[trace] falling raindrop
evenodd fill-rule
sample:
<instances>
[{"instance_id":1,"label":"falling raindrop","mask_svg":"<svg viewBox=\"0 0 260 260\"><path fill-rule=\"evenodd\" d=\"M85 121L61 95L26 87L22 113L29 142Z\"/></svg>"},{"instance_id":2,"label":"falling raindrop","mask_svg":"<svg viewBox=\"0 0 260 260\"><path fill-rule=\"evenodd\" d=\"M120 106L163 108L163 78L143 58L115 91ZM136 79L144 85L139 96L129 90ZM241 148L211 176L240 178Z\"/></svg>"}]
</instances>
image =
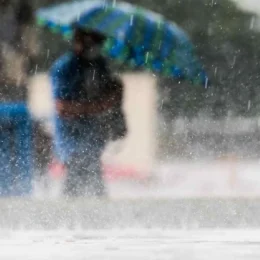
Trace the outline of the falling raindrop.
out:
<instances>
[{"instance_id":1,"label":"falling raindrop","mask_svg":"<svg viewBox=\"0 0 260 260\"><path fill-rule=\"evenodd\" d=\"M95 80L96 70L94 70L93 73L93 82Z\"/></svg>"},{"instance_id":2,"label":"falling raindrop","mask_svg":"<svg viewBox=\"0 0 260 260\"><path fill-rule=\"evenodd\" d=\"M206 78L205 83L205 89L209 88L208 87L208 82L209 82L208 78Z\"/></svg>"},{"instance_id":3,"label":"falling raindrop","mask_svg":"<svg viewBox=\"0 0 260 260\"><path fill-rule=\"evenodd\" d=\"M38 71L38 64L36 64L35 69L34 75L35 74L36 75Z\"/></svg>"},{"instance_id":4,"label":"falling raindrop","mask_svg":"<svg viewBox=\"0 0 260 260\"><path fill-rule=\"evenodd\" d=\"M232 63L231 67L232 66L233 68L236 63L237 57L238 56L234 56Z\"/></svg>"},{"instance_id":5,"label":"falling raindrop","mask_svg":"<svg viewBox=\"0 0 260 260\"><path fill-rule=\"evenodd\" d=\"M134 15L132 14L130 17L130 26L133 26Z\"/></svg>"},{"instance_id":6,"label":"falling raindrop","mask_svg":"<svg viewBox=\"0 0 260 260\"><path fill-rule=\"evenodd\" d=\"M115 7L116 6L116 2L118 1L114 0L113 0L112 5L112 7Z\"/></svg>"},{"instance_id":7,"label":"falling raindrop","mask_svg":"<svg viewBox=\"0 0 260 260\"><path fill-rule=\"evenodd\" d=\"M248 103L248 108L247 106L248 112L251 108L251 100L249 100Z\"/></svg>"},{"instance_id":8,"label":"falling raindrop","mask_svg":"<svg viewBox=\"0 0 260 260\"><path fill-rule=\"evenodd\" d=\"M216 78L218 71L218 67L216 67L214 71L214 75Z\"/></svg>"},{"instance_id":9,"label":"falling raindrop","mask_svg":"<svg viewBox=\"0 0 260 260\"><path fill-rule=\"evenodd\" d=\"M147 51L145 58L145 63L147 63L149 58L150 53L148 52Z\"/></svg>"},{"instance_id":10,"label":"falling raindrop","mask_svg":"<svg viewBox=\"0 0 260 260\"><path fill-rule=\"evenodd\" d=\"M255 22L256 22L255 16L254 15L251 19L249 28L251 29L249 30L253 30L255 26Z\"/></svg>"}]
</instances>

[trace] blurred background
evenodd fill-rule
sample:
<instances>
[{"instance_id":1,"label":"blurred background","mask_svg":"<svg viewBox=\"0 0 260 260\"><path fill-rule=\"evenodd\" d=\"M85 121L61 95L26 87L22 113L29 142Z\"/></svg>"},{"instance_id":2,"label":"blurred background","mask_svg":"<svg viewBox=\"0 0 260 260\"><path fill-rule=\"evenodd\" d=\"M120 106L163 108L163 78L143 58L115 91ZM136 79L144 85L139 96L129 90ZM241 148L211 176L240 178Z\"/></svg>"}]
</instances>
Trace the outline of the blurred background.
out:
<instances>
[{"instance_id":1,"label":"blurred background","mask_svg":"<svg viewBox=\"0 0 260 260\"><path fill-rule=\"evenodd\" d=\"M101 156L108 197L95 198L83 197L69 198L61 196L64 182L64 165L54 160L52 143L53 135L52 117L53 113L53 102L48 71L53 62L71 47L71 43L60 36L36 25L35 12L39 8L66 1L50 0L0 0L0 235L0 259L150 259L259 259L260 194L260 0L124 0L160 13L186 31L196 48L196 52L210 79L210 85L195 85L138 71L130 71L113 63L110 64L124 82L124 95L123 110L127 118L128 133L126 137L109 143Z\"/></svg>"},{"instance_id":2,"label":"blurred background","mask_svg":"<svg viewBox=\"0 0 260 260\"><path fill-rule=\"evenodd\" d=\"M211 80L211 87L205 88L158 77L157 87L153 86L149 94L144 90L139 101L135 97L141 93L129 85L125 100L130 100L126 106L126 112L135 132L125 145L132 145L123 157L128 157L137 150L145 157L153 148L157 156L152 153L153 163L149 175L163 176L174 185L168 188L177 196L189 190L191 186L202 185L190 195L208 194L212 186L217 185L215 194L224 194L239 190L243 193L258 192L260 180L259 176L260 136L260 73L260 21L257 1L236 0L185 0L179 1L161 0L161 4L151 0L128 1L163 14L167 18L174 21L188 33ZM52 62L69 48L70 44L57 35L35 26L34 12L37 8L64 1L42 0L14 0L6 1L2 0L0 6L1 17L3 26L0 31L0 40L3 39L1 68L3 72L0 94L3 102L9 101L13 102L22 101L29 105L30 114L33 118L33 144L30 149L30 155L33 159L33 174L41 175L47 172L52 153L51 142L52 129L49 119L52 109L48 78L46 74ZM147 114L141 115L133 109L137 101L140 107L147 102ZM237 179L249 177L247 185L241 188L241 182L237 185ZM17 37L9 36L10 26L17 31ZM6 88L6 81L12 82L12 90ZM109 146L108 153L114 153L115 147ZM183 177L187 182L182 181L182 186L175 186ZM119 191L125 187L114 183ZM146 119L147 123L140 127L140 122ZM140 139L146 148L140 148ZM159 181L162 185L167 183L165 179ZM126 82L134 79L126 77ZM154 144L150 147L147 143ZM146 130L142 132L141 127Z\"/></svg>"}]
</instances>

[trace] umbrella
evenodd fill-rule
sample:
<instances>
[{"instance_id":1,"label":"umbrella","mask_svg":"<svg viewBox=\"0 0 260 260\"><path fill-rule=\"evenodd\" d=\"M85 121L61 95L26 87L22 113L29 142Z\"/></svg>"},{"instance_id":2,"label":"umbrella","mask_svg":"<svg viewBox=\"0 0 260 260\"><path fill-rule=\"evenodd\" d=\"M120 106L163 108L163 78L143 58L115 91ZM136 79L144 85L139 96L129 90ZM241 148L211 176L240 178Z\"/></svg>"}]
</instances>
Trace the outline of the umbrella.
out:
<instances>
[{"instance_id":1,"label":"umbrella","mask_svg":"<svg viewBox=\"0 0 260 260\"><path fill-rule=\"evenodd\" d=\"M39 25L49 28L53 32L61 33L67 39L71 38L75 26L88 30L94 30L105 35L107 39L104 44L103 49L103 53L107 56L135 68L144 68L156 73L177 78L178 80L183 79L191 81L194 84L202 84L207 86L208 82L208 78L195 54L194 47L186 33L173 22L165 19L161 15L137 6L122 2L112 2L96 0L83 0L55 5L37 10L36 15L37 21Z\"/></svg>"}]
</instances>

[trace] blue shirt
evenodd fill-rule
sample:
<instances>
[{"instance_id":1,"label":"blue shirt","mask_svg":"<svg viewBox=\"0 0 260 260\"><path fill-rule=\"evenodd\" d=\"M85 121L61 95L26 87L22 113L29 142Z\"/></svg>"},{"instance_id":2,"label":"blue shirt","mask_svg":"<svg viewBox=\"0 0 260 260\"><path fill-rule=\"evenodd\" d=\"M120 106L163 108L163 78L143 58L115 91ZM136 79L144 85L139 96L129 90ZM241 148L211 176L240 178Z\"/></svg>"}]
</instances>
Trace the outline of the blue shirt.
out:
<instances>
[{"instance_id":1,"label":"blue shirt","mask_svg":"<svg viewBox=\"0 0 260 260\"><path fill-rule=\"evenodd\" d=\"M108 90L107 83L110 75L106 67L105 61L101 58L93 62L84 63L76 56L71 53L66 53L55 62L50 71L51 82L53 91L54 100L83 101L89 100L92 101L100 99L106 94ZM55 113L54 120L55 131L54 140L54 145L56 156L63 162L67 161L75 152L86 153L95 156L104 147L104 143L107 137L102 126L100 116L98 115L75 119L69 119L61 118Z\"/></svg>"}]
</instances>

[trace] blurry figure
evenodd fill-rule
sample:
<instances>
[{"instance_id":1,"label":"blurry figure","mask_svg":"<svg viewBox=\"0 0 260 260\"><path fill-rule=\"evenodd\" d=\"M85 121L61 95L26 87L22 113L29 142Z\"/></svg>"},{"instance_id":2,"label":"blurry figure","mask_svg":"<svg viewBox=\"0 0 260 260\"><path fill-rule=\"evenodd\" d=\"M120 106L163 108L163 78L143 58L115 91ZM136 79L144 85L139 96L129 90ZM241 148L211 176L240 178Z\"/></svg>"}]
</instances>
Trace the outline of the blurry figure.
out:
<instances>
[{"instance_id":1,"label":"blurry figure","mask_svg":"<svg viewBox=\"0 0 260 260\"><path fill-rule=\"evenodd\" d=\"M8 106L11 107L15 103L26 103L27 99L27 86L29 77L33 73L37 63L38 47L37 35L33 25L34 23L34 16L32 6L31 7L32 2L28 0L18 0L14 1L0 0L0 86L0 105L6 105L1 103L9 103ZM10 169L10 175L17 176L16 179L22 179L23 174L21 169L17 166L17 171L11 166L20 165L15 162L18 152L25 155L28 151L28 145L24 145L21 138L29 140L29 124L26 123L27 133L19 134L21 135L17 141L22 144L18 146L16 142L12 142L5 146L4 144L7 138L11 140L12 139L17 138L15 133L24 123L9 114L6 118L2 118L1 123L2 136L0 137L1 149L5 148L6 154L10 153L11 159L6 162L6 168ZM28 121L31 119L24 114L23 119ZM17 109L14 113L18 113ZM29 172L27 168L25 172ZM41 155L42 153L43 149L41 149ZM36 130L35 132L40 132Z\"/></svg>"},{"instance_id":2,"label":"blurry figure","mask_svg":"<svg viewBox=\"0 0 260 260\"><path fill-rule=\"evenodd\" d=\"M113 76L108 68L107 63L100 53L102 43L105 39L103 36L95 32L87 32L76 28L72 45L72 50L57 60L51 69L50 73L55 103L54 130L54 150L56 158L66 166L67 176L65 187L65 193L68 195L88 195L101 196L105 194L105 189L103 181L100 163L100 156L108 140L120 138L124 136L126 132L125 122L121 107L123 96L123 86L119 79Z\"/></svg>"},{"instance_id":3,"label":"blurry figure","mask_svg":"<svg viewBox=\"0 0 260 260\"><path fill-rule=\"evenodd\" d=\"M17 101L25 101L26 97L26 87L28 76L35 66L38 52L37 37L32 25L33 21L33 11L31 5L26 0L21 0L14 2L12 1L0 0L0 18L1 23L0 32L0 101L4 102Z\"/></svg>"}]
</instances>

